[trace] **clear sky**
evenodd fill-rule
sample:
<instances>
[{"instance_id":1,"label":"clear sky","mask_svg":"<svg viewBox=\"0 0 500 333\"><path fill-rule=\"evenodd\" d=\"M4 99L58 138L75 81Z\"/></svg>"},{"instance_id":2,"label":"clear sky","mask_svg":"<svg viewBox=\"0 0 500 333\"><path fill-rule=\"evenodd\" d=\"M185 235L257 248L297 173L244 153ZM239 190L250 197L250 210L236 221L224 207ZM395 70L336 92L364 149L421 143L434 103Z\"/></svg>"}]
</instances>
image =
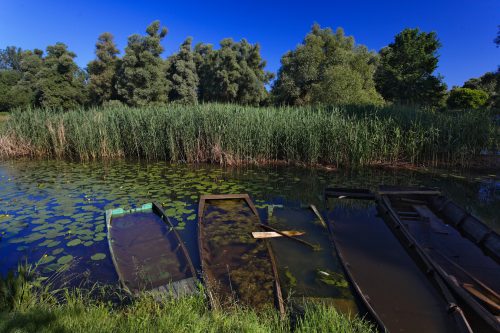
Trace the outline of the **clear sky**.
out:
<instances>
[{"instance_id":1,"label":"clear sky","mask_svg":"<svg viewBox=\"0 0 500 333\"><path fill-rule=\"evenodd\" d=\"M237 40L244 38L253 43L260 43L263 57L267 62L267 70L276 72L280 65L280 57L301 42L313 23L317 22L323 27L343 27L346 33L355 37L356 42L376 51L390 43L398 32L407 27L417 27L425 31L435 31L443 45L439 52L440 60L437 72L443 75L448 86L462 85L465 80L496 69L500 62L500 48L496 48L493 42L500 24L500 0L479 0L359 1L260 1L217 1L213 0L197 1L182 0L174 1L122 1L68 0L64 1L0 0L0 49L13 44L24 49L42 48L59 41L67 44L77 55L76 62L83 67L94 57L94 45L99 34L108 31L114 34L119 48L123 51L128 36L134 33L144 33L146 26L157 18L170 30L163 43L166 56L176 51L182 41L188 36L193 36L194 43L201 42L216 44L225 37L231 37Z\"/></svg>"}]
</instances>

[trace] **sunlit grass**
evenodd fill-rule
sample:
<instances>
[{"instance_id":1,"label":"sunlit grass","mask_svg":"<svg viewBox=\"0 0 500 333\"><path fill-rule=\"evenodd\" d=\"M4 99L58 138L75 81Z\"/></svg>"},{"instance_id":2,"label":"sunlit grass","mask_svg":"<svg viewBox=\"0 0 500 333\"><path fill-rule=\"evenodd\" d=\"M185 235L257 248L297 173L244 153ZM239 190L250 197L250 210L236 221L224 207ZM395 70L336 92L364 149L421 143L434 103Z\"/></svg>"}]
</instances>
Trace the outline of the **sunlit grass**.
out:
<instances>
[{"instance_id":1,"label":"sunlit grass","mask_svg":"<svg viewBox=\"0 0 500 333\"><path fill-rule=\"evenodd\" d=\"M326 108L322 107L286 108L260 108L222 104L206 104L194 106L170 105L164 107L136 108L117 107L104 109L78 110L63 113L46 110L19 110L13 113L6 127L11 139L30 146L24 149L32 156L38 156L84 160L124 157L177 162L206 162L236 164L250 162L290 161L312 164L318 163L340 166L360 166L378 164L408 163L433 165L442 164L467 166L483 149L498 146L498 133L488 114L479 111L450 114L433 113L410 108L395 107L381 108ZM12 153L3 155L16 156Z\"/></svg>"},{"instance_id":2,"label":"sunlit grass","mask_svg":"<svg viewBox=\"0 0 500 333\"><path fill-rule=\"evenodd\" d=\"M293 321L288 318L281 318L276 310L270 309L258 312L235 305L231 309L219 310L210 310L202 289L198 295L174 299L165 298L160 302L151 295L145 294L138 298L132 300L115 291L113 301L109 301L110 288L96 287L91 290L60 289L53 291L35 284L32 274L23 269L3 280L3 286L15 286L13 290L4 288L0 290L0 332L155 332L288 332L292 331L305 332L375 332L374 325L358 317L350 318L325 305L310 305L306 306L304 315ZM7 298L3 295L8 295L12 301L4 302Z\"/></svg>"}]
</instances>

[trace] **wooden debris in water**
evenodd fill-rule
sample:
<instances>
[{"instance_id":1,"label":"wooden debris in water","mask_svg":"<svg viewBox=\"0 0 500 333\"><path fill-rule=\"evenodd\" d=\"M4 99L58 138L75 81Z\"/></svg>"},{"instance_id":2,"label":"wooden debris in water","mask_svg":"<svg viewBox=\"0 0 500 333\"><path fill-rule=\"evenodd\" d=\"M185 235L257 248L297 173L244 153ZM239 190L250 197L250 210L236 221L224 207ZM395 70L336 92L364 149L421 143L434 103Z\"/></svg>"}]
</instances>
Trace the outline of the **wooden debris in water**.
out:
<instances>
[{"instance_id":1,"label":"wooden debris in water","mask_svg":"<svg viewBox=\"0 0 500 333\"><path fill-rule=\"evenodd\" d=\"M305 232L297 231L281 231L282 234L273 231L270 231L266 232L252 232L252 234L253 238L260 239L268 238L283 237L282 233L283 234L284 234L291 237L301 236L305 234Z\"/></svg>"},{"instance_id":2,"label":"wooden debris in water","mask_svg":"<svg viewBox=\"0 0 500 333\"><path fill-rule=\"evenodd\" d=\"M327 228L326 222L325 222L315 205L311 204L310 206L313 211L318 218L324 228Z\"/></svg>"}]
</instances>

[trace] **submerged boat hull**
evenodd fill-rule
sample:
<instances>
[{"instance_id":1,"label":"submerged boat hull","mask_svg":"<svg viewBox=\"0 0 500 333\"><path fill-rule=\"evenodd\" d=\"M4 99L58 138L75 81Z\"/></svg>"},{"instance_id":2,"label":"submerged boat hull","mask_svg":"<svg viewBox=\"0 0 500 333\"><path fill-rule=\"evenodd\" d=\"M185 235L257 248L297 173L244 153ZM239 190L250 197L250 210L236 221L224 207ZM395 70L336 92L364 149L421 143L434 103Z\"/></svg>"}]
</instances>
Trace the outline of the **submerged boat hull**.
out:
<instances>
[{"instance_id":1,"label":"submerged boat hull","mask_svg":"<svg viewBox=\"0 0 500 333\"><path fill-rule=\"evenodd\" d=\"M236 195L204 195L200 197L198 216L198 240L204 281L212 307L217 308L230 306L236 303L257 308L268 306L275 306L284 315L284 306L275 258L268 240L253 238L251 232L260 230L260 220L256 208L248 195L244 194Z\"/></svg>"},{"instance_id":2,"label":"submerged boat hull","mask_svg":"<svg viewBox=\"0 0 500 333\"><path fill-rule=\"evenodd\" d=\"M498 235L477 219L457 209L456 203L453 210L447 208L453 203L439 194L432 194L418 193L418 189L405 188L398 192L399 188L391 187L385 187L380 192L389 194L379 194L379 204L380 208L386 216L388 224L404 244L410 244L418 260L428 262L429 266L427 270L435 272L439 275L460 301L464 303L469 319L478 326L480 331L500 332L500 268L497 261L495 247L485 248L487 244L495 244L495 240ZM468 231L459 227L466 221L469 221ZM489 239L491 243L483 243Z\"/></svg>"},{"instance_id":3,"label":"submerged boat hull","mask_svg":"<svg viewBox=\"0 0 500 333\"><path fill-rule=\"evenodd\" d=\"M339 259L350 281L353 288L383 332L472 332L460 308L456 306L453 298L440 288L439 282L423 273L415 262L381 219L376 217L375 207L371 207L369 217L364 210L337 210L329 213L328 224Z\"/></svg>"},{"instance_id":4,"label":"submerged boat hull","mask_svg":"<svg viewBox=\"0 0 500 333\"><path fill-rule=\"evenodd\" d=\"M106 222L108 230L108 241L112 259L121 285L126 290L134 295L147 291L166 296L170 295L176 298L197 292L197 277L188 252L179 235L161 207L155 203L150 203L135 209L125 210L120 208L106 211Z\"/></svg>"}]
</instances>

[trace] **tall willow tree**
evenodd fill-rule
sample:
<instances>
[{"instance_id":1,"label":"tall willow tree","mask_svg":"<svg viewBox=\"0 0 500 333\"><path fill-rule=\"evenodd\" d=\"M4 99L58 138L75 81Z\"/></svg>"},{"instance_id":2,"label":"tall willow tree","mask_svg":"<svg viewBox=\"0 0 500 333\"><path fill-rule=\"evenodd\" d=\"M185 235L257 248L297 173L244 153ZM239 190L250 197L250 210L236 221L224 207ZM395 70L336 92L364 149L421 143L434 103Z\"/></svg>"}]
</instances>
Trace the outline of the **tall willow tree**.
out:
<instances>
[{"instance_id":1,"label":"tall willow tree","mask_svg":"<svg viewBox=\"0 0 500 333\"><path fill-rule=\"evenodd\" d=\"M273 100L278 104L305 105L319 103L339 105L348 104L382 104L383 100L376 90L373 78L376 67L377 56L362 45L355 45L353 38L344 36L344 31L339 27L335 33L329 28L323 29L315 23L310 32L296 49L288 52L281 58L281 67L278 72L278 77L272 89Z\"/></svg>"},{"instance_id":2,"label":"tall willow tree","mask_svg":"<svg viewBox=\"0 0 500 333\"><path fill-rule=\"evenodd\" d=\"M397 103L404 104L413 104L431 106L439 106L443 103L446 92L446 85L442 82L442 78L433 74L438 64L438 56L437 51L441 45L434 32L427 33L418 31L420 29L406 29L395 36L395 41L380 51L380 64L376 73L376 81L378 90L386 100Z\"/></svg>"},{"instance_id":3,"label":"tall willow tree","mask_svg":"<svg viewBox=\"0 0 500 333\"><path fill-rule=\"evenodd\" d=\"M90 102L95 105L102 105L102 103L107 101L117 99L118 95L116 90L117 72L119 64L118 56L119 52L114 41L114 37L111 33L105 32L98 37L95 51L96 59L88 63L87 71L89 75L89 82L88 86Z\"/></svg>"},{"instance_id":4,"label":"tall willow tree","mask_svg":"<svg viewBox=\"0 0 500 333\"><path fill-rule=\"evenodd\" d=\"M194 59L194 55L192 49L192 39L188 38L181 45L179 52L170 57L167 62L167 79L171 84L171 89L169 93L169 101L172 101L184 104L193 104L197 103L198 97L198 88L199 80Z\"/></svg>"},{"instance_id":5,"label":"tall willow tree","mask_svg":"<svg viewBox=\"0 0 500 333\"><path fill-rule=\"evenodd\" d=\"M200 79L199 96L202 101L211 101L258 105L266 100L267 96L267 92L264 86L274 77L271 73L264 70L266 63L262 59L260 53L260 46L257 44L250 44L244 39L239 42L235 42L231 39L225 39L220 42L220 49L214 50L212 46L207 44L198 44L195 48L197 71Z\"/></svg>"},{"instance_id":6,"label":"tall willow tree","mask_svg":"<svg viewBox=\"0 0 500 333\"><path fill-rule=\"evenodd\" d=\"M35 76L35 85L36 105L43 107L52 108L70 109L78 106L84 104L86 100L85 87L85 74L77 65L74 61L76 54L68 50L67 46L61 42L46 48L47 54L39 71Z\"/></svg>"},{"instance_id":7,"label":"tall willow tree","mask_svg":"<svg viewBox=\"0 0 500 333\"><path fill-rule=\"evenodd\" d=\"M168 97L169 85L165 73L165 63L160 56L164 50L160 43L167 33L167 27L160 28L160 21L155 21L147 27L146 31L147 35L143 36L135 34L128 38L128 44L125 51L118 74L117 89L118 94L123 101L129 105L134 106L143 106L149 104L162 104L168 101Z\"/></svg>"}]
</instances>

